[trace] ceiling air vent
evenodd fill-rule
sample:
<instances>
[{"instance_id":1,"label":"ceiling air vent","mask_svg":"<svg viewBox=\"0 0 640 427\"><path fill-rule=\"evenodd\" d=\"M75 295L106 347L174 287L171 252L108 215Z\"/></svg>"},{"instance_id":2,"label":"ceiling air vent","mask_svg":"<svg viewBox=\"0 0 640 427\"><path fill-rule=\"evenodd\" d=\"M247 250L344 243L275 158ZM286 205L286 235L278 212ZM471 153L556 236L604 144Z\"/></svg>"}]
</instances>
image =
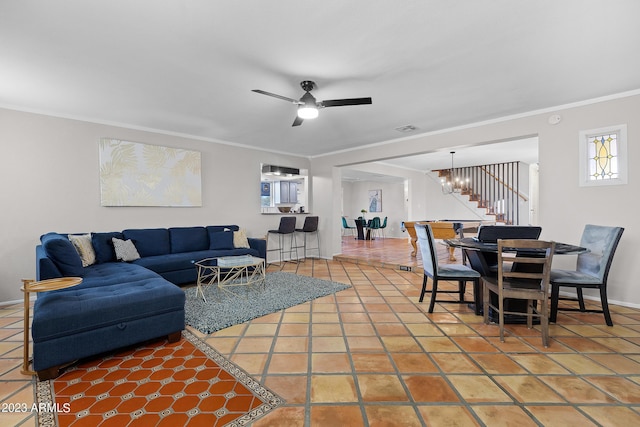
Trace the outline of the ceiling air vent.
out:
<instances>
[{"instance_id":1,"label":"ceiling air vent","mask_svg":"<svg viewBox=\"0 0 640 427\"><path fill-rule=\"evenodd\" d=\"M413 131L417 130L417 127L412 125L406 125L396 128L395 129L395 130L403 133L413 132Z\"/></svg>"}]
</instances>

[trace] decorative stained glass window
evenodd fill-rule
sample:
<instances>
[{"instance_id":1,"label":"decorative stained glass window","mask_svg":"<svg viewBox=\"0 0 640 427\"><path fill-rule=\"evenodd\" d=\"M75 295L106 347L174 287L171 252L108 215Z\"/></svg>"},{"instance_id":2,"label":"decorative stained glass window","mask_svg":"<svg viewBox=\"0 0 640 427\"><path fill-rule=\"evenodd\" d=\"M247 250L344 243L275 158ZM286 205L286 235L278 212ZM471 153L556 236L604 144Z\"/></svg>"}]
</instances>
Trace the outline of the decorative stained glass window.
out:
<instances>
[{"instance_id":1,"label":"decorative stained glass window","mask_svg":"<svg viewBox=\"0 0 640 427\"><path fill-rule=\"evenodd\" d=\"M580 132L580 186L627 184L626 124L613 127Z\"/></svg>"},{"instance_id":2,"label":"decorative stained glass window","mask_svg":"<svg viewBox=\"0 0 640 427\"><path fill-rule=\"evenodd\" d=\"M591 136L589 137L588 154L589 176L589 180L597 180L614 179L618 178L619 173L618 162L618 135L615 133L608 133L610 134Z\"/></svg>"}]
</instances>

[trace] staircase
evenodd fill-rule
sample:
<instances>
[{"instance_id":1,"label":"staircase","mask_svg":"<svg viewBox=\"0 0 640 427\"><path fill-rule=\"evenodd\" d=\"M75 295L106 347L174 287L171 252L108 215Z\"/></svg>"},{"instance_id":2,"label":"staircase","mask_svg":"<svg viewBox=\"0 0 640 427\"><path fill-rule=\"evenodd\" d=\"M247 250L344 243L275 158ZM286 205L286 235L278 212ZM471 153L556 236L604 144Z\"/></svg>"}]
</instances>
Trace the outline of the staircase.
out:
<instances>
[{"instance_id":1,"label":"staircase","mask_svg":"<svg viewBox=\"0 0 640 427\"><path fill-rule=\"evenodd\" d=\"M495 217L495 222L511 225L518 225L520 216L519 201L529 201L519 190L520 162L507 162L476 166L461 167L437 170L432 171L437 173L444 186L450 185L455 193L469 197L469 201L477 203L477 207L486 209L486 214Z\"/></svg>"}]
</instances>

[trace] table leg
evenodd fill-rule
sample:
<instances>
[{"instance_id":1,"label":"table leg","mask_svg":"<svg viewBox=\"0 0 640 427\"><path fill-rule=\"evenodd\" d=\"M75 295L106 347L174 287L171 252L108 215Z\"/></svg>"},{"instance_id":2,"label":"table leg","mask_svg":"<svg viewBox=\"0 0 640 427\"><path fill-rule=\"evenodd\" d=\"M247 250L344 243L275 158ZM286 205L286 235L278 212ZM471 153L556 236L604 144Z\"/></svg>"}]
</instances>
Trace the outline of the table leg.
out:
<instances>
[{"instance_id":1,"label":"table leg","mask_svg":"<svg viewBox=\"0 0 640 427\"><path fill-rule=\"evenodd\" d=\"M203 267L199 266L198 267L197 287L196 294L196 298L198 295L198 293L200 293L205 303L207 302L206 298L204 294L204 290L202 286L205 279L205 272Z\"/></svg>"},{"instance_id":2,"label":"table leg","mask_svg":"<svg viewBox=\"0 0 640 427\"><path fill-rule=\"evenodd\" d=\"M412 248L413 246L413 250L410 254L411 257L417 257L417 237L411 237L410 241Z\"/></svg>"},{"instance_id":3,"label":"table leg","mask_svg":"<svg viewBox=\"0 0 640 427\"><path fill-rule=\"evenodd\" d=\"M357 235L357 239L360 240L365 240L364 230L364 226L362 221L360 220L356 220L355 223L356 223Z\"/></svg>"},{"instance_id":4,"label":"table leg","mask_svg":"<svg viewBox=\"0 0 640 427\"><path fill-rule=\"evenodd\" d=\"M449 261L452 262L456 262L457 260L454 255L454 253L455 247L451 246L449 246Z\"/></svg>"},{"instance_id":5,"label":"table leg","mask_svg":"<svg viewBox=\"0 0 640 427\"><path fill-rule=\"evenodd\" d=\"M23 364L22 368L21 373L25 375L34 375L37 373L29 368L30 361L29 360L29 346L30 338L29 340L30 328L30 300L29 285L34 281L29 279L22 279L23 285L22 291L24 292L24 332L23 355Z\"/></svg>"}]
</instances>

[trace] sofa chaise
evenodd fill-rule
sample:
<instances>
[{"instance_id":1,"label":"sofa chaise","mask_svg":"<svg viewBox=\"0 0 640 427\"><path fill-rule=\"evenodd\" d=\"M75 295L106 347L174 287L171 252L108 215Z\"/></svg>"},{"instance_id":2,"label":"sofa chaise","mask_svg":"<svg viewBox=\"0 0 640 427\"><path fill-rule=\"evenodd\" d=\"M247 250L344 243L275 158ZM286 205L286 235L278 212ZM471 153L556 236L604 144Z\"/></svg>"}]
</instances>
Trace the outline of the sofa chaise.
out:
<instances>
[{"instance_id":1,"label":"sofa chaise","mask_svg":"<svg viewBox=\"0 0 640 427\"><path fill-rule=\"evenodd\" d=\"M158 228L150 229L128 229L120 232L75 234L47 233L41 237L41 244L36 247L36 278L40 280L69 276L83 277L82 283L71 288L39 293L34 305L32 330L33 344L33 368L42 380L56 377L61 367L74 361L148 340L165 336L171 341L179 341L184 325L184 310L185 294L177 285L195 282L197 278L196 261L207 258L250 254L264 259L266 252L266 240L245 238L237 225L223 226ZM138 257L128 262L119 261L114 250L114 239L132 244ZM78 245L76 236L84 238L85 247ZM87 257L87 250L93 256Z\"/></svg>"}]
</instances>

